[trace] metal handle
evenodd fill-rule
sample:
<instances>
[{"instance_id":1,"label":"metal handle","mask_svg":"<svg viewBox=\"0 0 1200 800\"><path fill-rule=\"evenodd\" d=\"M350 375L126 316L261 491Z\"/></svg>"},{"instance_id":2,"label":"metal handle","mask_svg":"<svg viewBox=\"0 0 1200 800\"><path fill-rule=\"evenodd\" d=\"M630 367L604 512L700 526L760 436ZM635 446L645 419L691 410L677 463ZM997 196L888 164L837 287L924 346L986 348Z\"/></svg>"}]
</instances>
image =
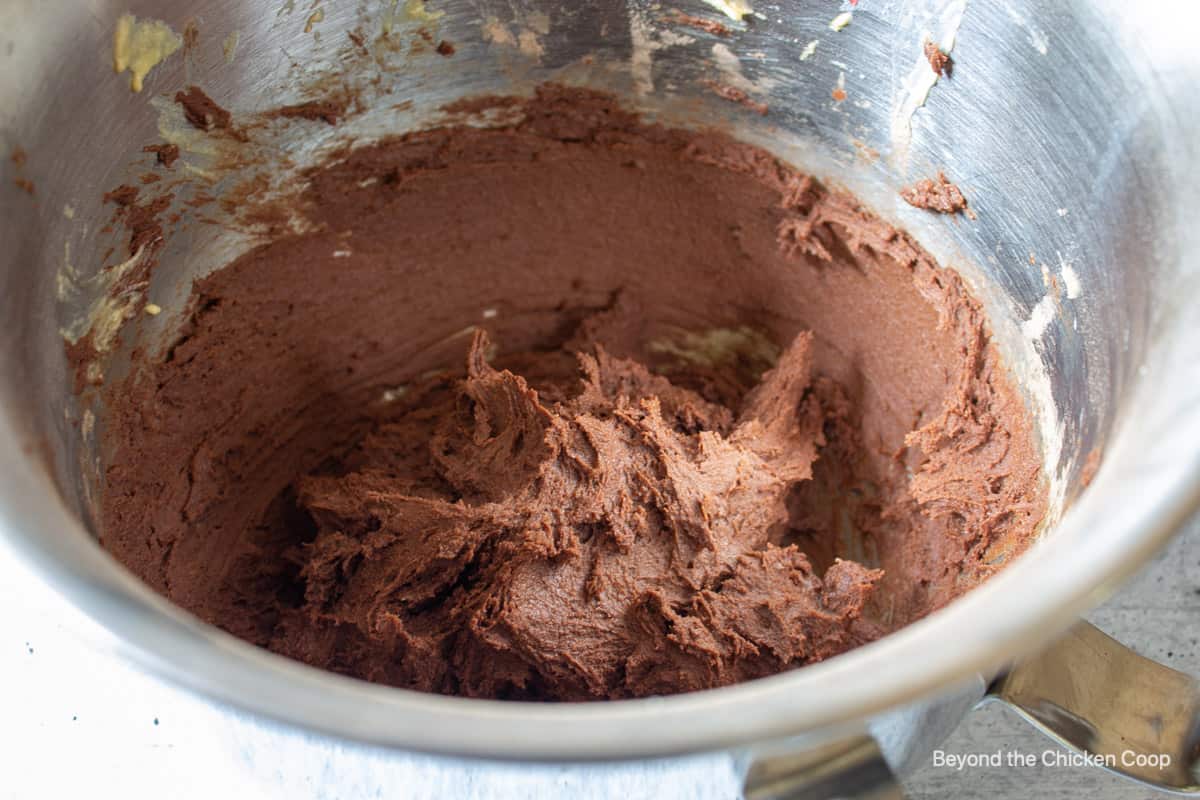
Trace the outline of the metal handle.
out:
<instances>
[{"instance_id":1,"label":"metal handle","mask_svg":"<svg viewBox=\"0 0 1200 800\"><path fill-rule=\"evenodd\" d=\"M853 798L857 800L904 800L904 795L873 737L864 735L818 748L756 759L747 772L743 790L745 800L833 800L837 798Z\"/></svg>"},{"instance_id":2,"label":"metal handle","mask_svg":"<svg viewBox=\"0 0 1200 800\"><path fill-rule=\"evenodd\" d=\"M1200 684L1192 677L1142 657L1088 623L1079 623L1062 639L1043 652L1018 664L989 687L989 698L1004 701L1053 738L1077 750L1095 757L1098 765L1161 790L1200 795Z\"/></svg>"}]
</instances>

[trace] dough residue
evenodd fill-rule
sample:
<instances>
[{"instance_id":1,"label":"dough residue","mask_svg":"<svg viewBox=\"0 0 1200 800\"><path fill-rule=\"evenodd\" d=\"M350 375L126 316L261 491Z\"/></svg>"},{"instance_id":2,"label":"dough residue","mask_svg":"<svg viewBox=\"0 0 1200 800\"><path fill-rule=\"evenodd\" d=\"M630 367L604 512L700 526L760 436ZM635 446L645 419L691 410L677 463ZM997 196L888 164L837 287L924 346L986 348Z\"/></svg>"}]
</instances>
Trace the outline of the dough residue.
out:
<instances>
[{"instance_id":1,"label":"dough residue","mask_svg":"<svg viewBox=\"0 0 1200 800\"><path fill-rule=\"evenodd\" d=\"M152 69L173 54L183 46L183 39L167 23L154 19L137 19L133 14L124 14L118 19L113 38L113 67L118 74L128 70L130 74L130 87L135 93L142 90L145 78Z\"/></svg>"}]
</instances>

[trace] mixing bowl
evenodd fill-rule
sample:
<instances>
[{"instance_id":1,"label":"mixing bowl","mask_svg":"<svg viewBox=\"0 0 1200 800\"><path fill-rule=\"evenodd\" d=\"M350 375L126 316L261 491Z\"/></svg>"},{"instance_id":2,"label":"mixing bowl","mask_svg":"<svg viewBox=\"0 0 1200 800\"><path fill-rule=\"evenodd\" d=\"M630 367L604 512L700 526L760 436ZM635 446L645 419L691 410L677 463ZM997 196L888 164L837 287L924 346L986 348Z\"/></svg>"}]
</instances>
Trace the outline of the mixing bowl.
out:
<instances>
[{"instance_id":1,"label":"mixing bowl","mask_svg":"<svg viewBox=\"0 0 1200 800\"><path fill-rule=\"evenodd\" d=\"M467 758L592 762L701 753L727 761L752 797L887 793L984 696L1006 699L1069 744L1108 757L1114 769L1169 788L1196 791L1198 697L1194 680L1139 658L1091 627L1079 626L1035 656L1163 544L1200 503L1200 228L1193 219L1200 194L1200 62L1192 52L1188 9L1109 2L962 1L762 2L743 16L741 4L679 0L679 9L727 28L689 26L671 6L639 1L580 4L550 0L436 0L409 2L6 0L0 5L0 136L7 154L0 192L0 305L6 330L0 348L0 532L14 556L35 565L48 582L120 637L144 664L182 686L267 717L351 740ZM1040 541L993 579L936 613L885 639L817 665L749 683L682 696L588 704L529 704L434 696L357 682L261 651L189 616L143 586L98 546L92 528L99 469L95 426L104 414L77 397L63 347L110 287L101 266L113 237L101 196L133 175L144 144L184 135L172 124L170 95L197 84L236 114L269 109L359 79L361 111L337 126L298 126L275 144L295 169L346 143L433 123L445 103L482 93L523 94L545 80L614 90L638 111L675 125L719 125L860 198L964 274L984 303L1037 421L1052 496L1051 515ZM182 208L181 234L171 235L153 279L164 313L128 325L168 325L194 277L221 266L249 244L246 234L197 222ZM946 218L908 207L896 190L943 170L969 197L975 219ZM143 29L132 72L145 75L140 92L113 70L114 36L125 13L163 23ZM710 92L710 79L740 90L770 109L762 116ZM953 55L953 71L937 79L922 52L928 40ZM182 142L198 181L205 179L203 142ZM1170 754L1170 763L1125 763L1125 752ZM366 38L372 58L349 65L346 47ZM452 58L417 42L452 42ZM129 356L118 346L110 356L112 375Z\"/></svg>"}]
</instances>

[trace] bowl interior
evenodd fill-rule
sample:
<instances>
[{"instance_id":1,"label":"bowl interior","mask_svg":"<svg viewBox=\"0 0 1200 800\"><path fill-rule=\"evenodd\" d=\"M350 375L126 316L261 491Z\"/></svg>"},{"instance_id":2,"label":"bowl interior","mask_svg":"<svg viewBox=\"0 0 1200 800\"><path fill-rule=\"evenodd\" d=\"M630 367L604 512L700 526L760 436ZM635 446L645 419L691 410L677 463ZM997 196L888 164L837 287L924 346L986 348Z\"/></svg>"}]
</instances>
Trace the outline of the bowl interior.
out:
<instances>
[{"instance_id":1,"label":"bowl interior","mask_svg":"<svg viewBox=\"0 0 1200 800\"><path fill-rule=\"evenodd\" d=\"M987 307L998 339L1037 419L1053 501L1047 540L1067 535L1076 553L1085 527L1103 525L1107 515L1100 499L1073 525L1053 526L1104 459L1093 490L1118 492L1130 476L1156 477L1156 500L1126 495L1129 526L1108 532L1060 596L1028 608L1021 625L1048 619L1119 571L1119 554L1149 549L1194 500L1196 366L1187 360L1183 337L1198 328L1185 298L1197 271L1185 260L1196 237L1183 212L1197 191L1180 178L1182 164L1195 164L1195 112L1182 101L1189 82L1181 45L1152 49L1133 15L1091 4L966 6L966 2L860 2L847 26L834 30L830 7L817 2L757 3L755 14L737 22L698 2L684 10L725 25L729 36L680 24L671 9L643 4L506 3L453 1L325 7L320 17L288 4L213 2L132 3L133 14L163 20L189 42L151 71L140 94L110 68L112 36L123 7L97 1L91 14L76 14L69 0L54 0L14 11L0 92L6 147L4 170L0 302L8 329L0 356L5 446L14 477L3 495L9 534L75 580L103 579L136 594L102 559L70 567L87 540L102 461L95 442L104 411L76 397L64 344L103 314L119 316L121 308L101 307L127 234L108 227L103 194L145 171L144 145L165 139L183 146L200 190L219 193L236 182L217 168L225 156L189 132L170 96L189 83L199 85L236 114L303 101L351 86L364 111L337 125L282 128L268 156L297 170L341 146L436 123L446 103L481 94L525 94L544 80L611 90L648 117L687 127L719 125L831 184L852 190L879 214L913 233L943 264L960 269ZM182 203L149 288L165 313L135 320L145 342L161 342L196 278L224 264L252 243L254 235L208 223ZM961 187L978 219L943 218L908 207L896 190L941 171ZM706 86L713 75L770 105L764 117L717 97ZM954 71L933 83L922 45L930 38L952 52ZM1061 552L1037 548L1013 568L1008 590ZM113 380L126 368L135 336L115 340L104 373ZM1138 445L1150 435L1185 454L1167 458ZM453 57L438 56L432 42L453 42ZM1008 644L1028 632L1011 622ZM60 504L81 524L62 524ZM165 613L142 593L135 602ZM355 56L365 36L371 57Z\"/></svg>"}]
</instances>

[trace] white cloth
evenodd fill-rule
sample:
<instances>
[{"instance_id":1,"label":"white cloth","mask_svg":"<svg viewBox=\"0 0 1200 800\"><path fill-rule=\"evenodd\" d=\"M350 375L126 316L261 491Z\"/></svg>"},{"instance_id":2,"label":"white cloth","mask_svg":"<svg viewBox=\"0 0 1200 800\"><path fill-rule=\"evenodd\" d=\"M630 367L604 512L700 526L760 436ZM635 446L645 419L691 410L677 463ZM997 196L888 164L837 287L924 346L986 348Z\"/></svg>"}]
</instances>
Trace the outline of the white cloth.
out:
<instances>
[{"instance_id":1,"label":"white cloth","mask_svg":"<svg viewBox=\"0 0 1200 800\"><path fill-rule=\"evenodd\" d=\"M637 798L660 800L726 800L737 796L739 784L733 760L727 756L705 756L661 762L592 766L535 766L464 761L364 747L308 734L212 704L141 671L119 656L119 645L110 634L56 594L0 547L0 676L3 680L0 732L0 800L38 798L94 798L208 800L216 798L300 800L306 798L353 800L360 798L454 800Z\"/></svg>"}]
</instances>

